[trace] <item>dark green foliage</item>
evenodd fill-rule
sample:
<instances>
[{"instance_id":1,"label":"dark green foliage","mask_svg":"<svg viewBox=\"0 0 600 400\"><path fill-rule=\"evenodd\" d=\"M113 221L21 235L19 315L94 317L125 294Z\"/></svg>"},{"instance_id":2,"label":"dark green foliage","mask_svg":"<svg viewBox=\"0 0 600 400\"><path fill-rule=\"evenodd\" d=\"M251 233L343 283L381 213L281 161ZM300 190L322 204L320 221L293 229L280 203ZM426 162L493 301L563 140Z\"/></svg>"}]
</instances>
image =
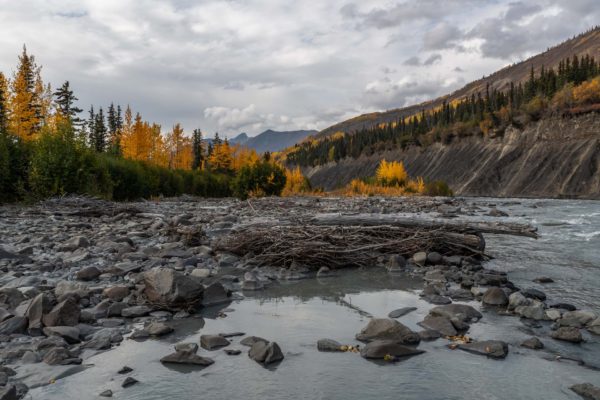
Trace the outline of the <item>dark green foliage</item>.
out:
<instances>
[{"instance_id":1,"label":"dark green foliage","mask_svg":"<svg viewBox=\"0 0 600 400\"><path fill-rule=\"evenodd\" d=\"M28 189L29 157L30 159L31 146L27 143L7 134L0 132L0 203L16 201L22 198Z\"/></svg>"},{"instance_id":2,"label":"dark green foliage","mask_svg":"<svg viewBox=\"0 0 600 400\"><path fill-rule=\"evenodd\" d=\"M246 199L250 196L279 196L284 188L286 181L285 171L280 167L267 161L260 161L251 166L246 166L241 169L233 182L233 191L235 196L241 199Z\"/></svg>"},{"instance_id":3,"label":"dark green foliage","mask_svg":"<svg viewBox=\"0 0 600 400\"><path fill-rule=\"evenodd\" d=\"M425 195L430 196L442 196L446 197L449 196L453 196L453 192L447 184L446 182L442 181L434 181L432 182L426 183L425 188Z\"/></svg>"},{"instance_id":4,"label":"dark green foliage","mask_svg":"<svg viewBox=\"0 0 600 400\"><path fill-rule=\"evenodd\" d=\"M197 170L201 168L204 157L203 153L202 144L202 133L200 129L194 129L192 138L193 154L192 170Z\"/></svg>"},{"instance_id":5,"label":"dark green foliage","mask_svg":"<svg viewBox=\"0 0 600 400\"><path fill-rule=\"evenodd\" d=\"M108 138L109 142L107 148L107 152L115 156L119 156L122 155L121 142L121 131L123 123L120 105L118 105L116 111L113 103L111 103L108 109L107 118L107 130Z\"/></svg>"},{"instance_id":6,"label":"dark green foliage","mask_svg":"<svg viewBox=\"0 0 600 400\"><path fill-rule=\"evenodd\" d=\"M55 102L59 111L60 111L62 115L70 119L71 123L75 126L80 126L83 121L77 115L83 111L74 104L78 99L78 98L74 96L73 92L70 88L69 80L67 81L53 94L56 98Z\"/></svg>"}]
</instances>

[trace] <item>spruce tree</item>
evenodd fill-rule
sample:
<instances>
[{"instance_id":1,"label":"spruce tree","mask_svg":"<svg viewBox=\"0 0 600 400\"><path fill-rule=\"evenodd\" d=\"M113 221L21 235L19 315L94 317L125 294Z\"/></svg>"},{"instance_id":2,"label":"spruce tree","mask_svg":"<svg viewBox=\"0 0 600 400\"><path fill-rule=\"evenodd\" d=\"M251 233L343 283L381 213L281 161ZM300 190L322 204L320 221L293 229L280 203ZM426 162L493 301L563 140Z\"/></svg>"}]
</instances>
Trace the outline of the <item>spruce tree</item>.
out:
<instances>
[{"instance_id":1,"label":"spruce tree","mask_svg":"<svg viewBox=\"0 0 600 400\"><path fill-rule=\"evenodd\" d=\"M82 120L77 115L83 111L74 104L78 99L78 98L74 96L73 92L70 87L69 81L65 81L63 85L55 92L53 94L56 98L55 102L57 106L59 112L70 121L73 127L78 127L82 124Z\"/></svg>"},{"instance_id":2,"label":"spruce tree","mask_svg":"<svg viewBox=\"0 0 600 400\"><path fill-rule=\"evenodd\" d=\"M197 170L201 169L203 160L202 143L202 133L200 129L194 129L192 137L193 154L193 158L192 169Z\"/></svg>"}]
</instances>

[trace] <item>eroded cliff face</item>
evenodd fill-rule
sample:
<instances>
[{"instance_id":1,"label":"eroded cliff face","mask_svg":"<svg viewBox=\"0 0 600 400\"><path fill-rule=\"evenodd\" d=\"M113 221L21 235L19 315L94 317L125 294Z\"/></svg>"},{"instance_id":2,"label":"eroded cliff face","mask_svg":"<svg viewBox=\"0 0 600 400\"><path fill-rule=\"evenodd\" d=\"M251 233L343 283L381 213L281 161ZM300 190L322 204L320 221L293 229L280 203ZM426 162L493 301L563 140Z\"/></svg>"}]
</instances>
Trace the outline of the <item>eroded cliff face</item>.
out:
<instances>
[{"instance_id":1,"label":"eroded cliff face","mask_svg":"<svg viewBox=\"0 0 600 400\"><path fill-rule=\"evenodd\" d=\"M527 126L523 131L510 126L502 137L469 138L458 140L446 145L437 143L426 148L410 148L404 151L394 150L354 159L348 159L304 170L314 187L320 187L329 190L344 186L354 178L373 176L380 159L403 161L410 176L422 176L428 180L445 180L457 195L508 197L562 197L600 199L600 114L589 114L567 119L558 117L548 118Z\"/></svg>"}]
</instances>

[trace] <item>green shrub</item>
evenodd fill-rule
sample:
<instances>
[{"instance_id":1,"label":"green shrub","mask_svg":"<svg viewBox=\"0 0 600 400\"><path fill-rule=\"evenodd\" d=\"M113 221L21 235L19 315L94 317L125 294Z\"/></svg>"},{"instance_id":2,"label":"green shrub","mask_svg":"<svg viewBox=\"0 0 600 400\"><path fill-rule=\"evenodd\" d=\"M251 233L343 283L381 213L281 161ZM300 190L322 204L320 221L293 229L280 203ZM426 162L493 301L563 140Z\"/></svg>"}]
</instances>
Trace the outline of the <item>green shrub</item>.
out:
<instances>
[{"instance_id":1,"label":"green shrub","mask_svg":"<svg viewBox=\"0 0 600 400\"><path fill-rule=\"evenodd\" d=\"M450 188L446 182L438 180L438 181L429 182L425 186L425 195L430 196L453 196L453 192Z\"/></svg>"},{"instance_id":2,"label":"green shrub","mask_svg":"<svg viewBox=\"0 0 600 400\"><path fill-rule=\"evenodd\" d=\"M279 196L284 188L286 182L286 178L284 170L278 166L266 161L262 161L250 166L246 166L241 169L233 182L233 191L235 196L241 199L245 199L251 196Z\"/></svg>"}]
</instances>

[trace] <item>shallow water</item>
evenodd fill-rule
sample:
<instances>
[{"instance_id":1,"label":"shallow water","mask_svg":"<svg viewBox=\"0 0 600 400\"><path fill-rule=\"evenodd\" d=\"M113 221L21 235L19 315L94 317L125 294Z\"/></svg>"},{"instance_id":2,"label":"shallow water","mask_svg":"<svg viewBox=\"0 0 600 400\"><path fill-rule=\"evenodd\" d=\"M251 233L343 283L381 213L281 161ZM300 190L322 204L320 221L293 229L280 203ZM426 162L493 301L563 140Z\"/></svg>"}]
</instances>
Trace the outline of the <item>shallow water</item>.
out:
<instances>
[{"instance_id":1,"label":"shallow water","mask_svg":"<svg viewBox=\"0 0 600 400\"><path fill-rule=\"evenodd\" d=\"M419 281L405 276L391 276L378 269L370 271L346 271L336 278L314 279L277 287L232 303L225 318L206 318L203 328L198 321L187 321L166 339L140 342L125 340L120 347L85 360L89 368L49 385L31 390L29 399L94 399L103 390L112 389L118 399L336 399L578 399L568 388L575 383L587 382L600 385L600 372L569 361L556 361L556 353L582 359L588 364L600 367L600 338L586 335L587 342L581 345L559 343L547 337L548 323L533 329L514 317L497 315L493 310L483 310L484 318L471 327L469 335L478 340L500 339L510 343L510 354L505 360L497 361L448 348L446 339L420 344L427 353L392 364L370 362L353 353L318 353L315 341L327 337L349 344L355 344L354 336L367 322L370 316L385 317L390 310L413 305L419 310L399 319L414 330L432 306L418 298ZM507 200L475 199L480 204L496 203L500 209L508 211L512 220L532 222L539 227L541 239L486 236L488 252L496 257L489 265L509 272L511 280L521 287L538 287L549 295L550 300L571 302L582 308L600 311L600 202L519 200L520 204L505 204ZM228 356L221 350L210 352L200 349L199 354L214 358L215 364L203 370L165 367L157 360L172 352L172 344L181 341L198 341L200 334L240 331L278 342L286 357L280 364L267 369L250 360L236 337L230 347L243 350L240 356ZM536 352L519 348L518 343L536 333L546 345L546 350ZM119 387L124 377L116 373L125 364L135 369L132 375L141 382L126 389ZM557 282L547 285L537 285L531 280L540 276L549 276Z\"/></svg>"}]
</instances>

